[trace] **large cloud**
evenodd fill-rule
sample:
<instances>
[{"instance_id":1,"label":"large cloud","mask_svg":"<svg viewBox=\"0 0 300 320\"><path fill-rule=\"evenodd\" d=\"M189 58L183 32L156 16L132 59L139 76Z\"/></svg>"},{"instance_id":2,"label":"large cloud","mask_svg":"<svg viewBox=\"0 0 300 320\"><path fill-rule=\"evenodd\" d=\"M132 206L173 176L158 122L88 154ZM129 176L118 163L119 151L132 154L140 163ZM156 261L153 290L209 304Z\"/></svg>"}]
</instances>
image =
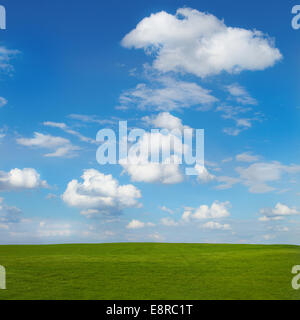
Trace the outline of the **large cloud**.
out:
<instances>
[{"instance_id":1,"label":"large cloud","mask_svg":"<svg viewBox=\"0 0 300 320\"><path fill-rule=\"evenodd\" d=\"M39 173L35 169L29 168L21 169L15 168L8 172L0 171L0 191L9 191L27 189L34 189L40 187L47 187L47 182L42 180L41 179Z\"/></svg>"},{"instance_id":2,"label":"large cloud","mask_svg":"<svg viewBox=\"0 0 300 320\"><path fill-rule=\"evenodd\" d=\"M188 8L179 8L175 16L164 11L154 14L140 21L136 27L122 39L122 46L129 48L143 49L148 53L155 53L154 67L159 70L164 72L173 71L190 73L202 77L217 74L223 71L230 73L236 73L245 70L263 70L274 65L278 61L282 58L280 51L275 47L273 41L266 35L259 31L240 28L229 27L222 21L212 15Z\"/></svg>"},{"instance_id":3,"label":"large cloud","mask_svg":"<svg viewBox=\"0 0 300 320\"><path fill-rule=\"evenodd\" d=\"M89 217L101 214L117 214L121 213L123 209L133 207L139 206L138 199L141 198L141 193L134 185L119 185L118 181L111 176L113 175L106 175L94 169L89 169L84 171L82 176L83 182L79 182L78 180L72 180L68 185L66 190L62 196L62 198L68 205L82 209L81 213Z\"/></svg>"}]
</instances>

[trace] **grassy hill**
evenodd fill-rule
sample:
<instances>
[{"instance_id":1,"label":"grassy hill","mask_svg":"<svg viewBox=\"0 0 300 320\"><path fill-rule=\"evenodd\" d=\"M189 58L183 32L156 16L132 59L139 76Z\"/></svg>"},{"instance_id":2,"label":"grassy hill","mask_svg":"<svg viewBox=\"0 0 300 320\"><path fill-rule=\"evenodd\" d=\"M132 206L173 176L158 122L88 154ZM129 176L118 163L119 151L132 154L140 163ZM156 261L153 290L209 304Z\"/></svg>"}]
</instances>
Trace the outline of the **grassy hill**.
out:
<instances>
[{"instance_id":1,"label":"grassy hill","mask_svg":"<svg viewBox=\"0 0 300 320\"><path fill-rule=\"evenodd\" d=\"M300 264L300 247L280 245L276 246L241 245L179 244L126 243L122 244L85 244L34 246L0 246L0 264L5 266L7 271L7 290L0 290L0 299L197 299L300 299L300 291L292 290L291 285L292 276L291 272L292 266Z\"/></svg>"}]
</instances>

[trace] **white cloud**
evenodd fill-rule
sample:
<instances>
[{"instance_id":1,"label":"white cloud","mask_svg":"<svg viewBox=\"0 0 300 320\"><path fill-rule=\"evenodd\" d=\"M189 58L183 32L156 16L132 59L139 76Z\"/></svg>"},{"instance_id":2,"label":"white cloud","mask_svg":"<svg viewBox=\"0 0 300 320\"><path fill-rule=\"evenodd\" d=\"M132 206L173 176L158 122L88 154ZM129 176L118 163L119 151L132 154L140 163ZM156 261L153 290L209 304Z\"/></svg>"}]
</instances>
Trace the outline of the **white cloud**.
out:
<instances>
[{"instance_id":1,"label":"white cloud","mask_svg":"<svg viewBox=\"0 0 300 320\"><path fill-rule=\"evenodd\" d=\"M14 69L10 62L11 60L17 56L20 52L17 50L10 50L3 46L0 46L0 71L6 73L10 73L14 71Z\"/></svg>"},{"instance_id":2,"label":"white cloud","mask_svg":"<svg viewBox=\"0 0 300 320\"><path fill-rule=\"evenodd\" d=\"M232 97L234 97L238 103L240 103L244 105L257 105L257 100L251 97L245 88L237 84L231 84L233 85L226 86L226 88Z\"/></svg>"},{"instance_id":3,"label":"white cloud","mask_svg":"<svg viewBox=\"0 0 300 320\"><path fill-rule=\"evenodd\" d=\"M231 230L231 226L228 224L221 224L217 222L211 221L206 223L202 226L202 227L206 229L219 230Z\"/></svg>"},{"instance_id":4,"label":"white cloud","mask_svg":"<svg viewBox=\"0 0 300 320\"><path fill-rule=\"evenodd\" d=\"M224 159L223 158L222 163L227 163L232 161L234 159L231 157L229 157Z\"/></svg>"},{"instance_id":5,"label":"white cloud","mask_svg":"<svg viewBox=\"0 0 300 320\"><path fill-rule=\"evenodd\" d=\"M260 214L263 216L258 219L261 221L265 222L273 220L281 220L289 216L296 215L300 214L300 213L295 207L291 208L286 205L278 202L274 208L264 208L260 210Z\"/></svg>"},{"instance_id":6,"label":"white cloud","mask_svg":"<svg viewBox=\"0 0 300 320\"><path fill-rule=\"evenodd\" d=\"M253 109L250 107L232 106L226 105L222 105L217 107L216 111L222 112L222 118L227 119L233 120L235 123L235 127L228 127L223 129L223 132L229 135L233 136L237 136L242 132L252 127L253 122L261 122L263 119L263 115L259 112L253 112Z\"/></svg>"},{"instance_id":7,"label":"white cloud","mask_svg":"<svg viewBox=\"0 0 300 320\"><path fill-rule=\"evenodd\" d=\"M266 184L269 182L274 182L280 180L284 173L289 173L291 174L300 172L300 166L294 165L287 166L282 164L278 162L265 163L261 162L262 163L256 163L251 165L247 168L238 167L236 170L239 174L243 184L249 187L249 191L252 193L262 193L269 192L275 190L275 188Z\"/></svg>"},{"instance_id":8,"label":"white cloud","mask_svg":"<svg viewBox=\"0 0 300 320\"><path fill-rule=\"evenodd\" d=\"M275 236L274 235L266 234L267 235L263 235L263 239L269 241L267 240L271 240L275 238Z\"/></svg>"},{"instance_id":9,"label":"white cloud","mask_svg":"<svg viewBox=\"0 0 300 320\"><path fill-rule=\"evenodd\" d=\"M15 207L9 206L4 203L4 199L2 198L0 198L0 222L5 224L6 226L6 223L16 223L20 221L22 216L22 211L19 209ZM8 228L2 227L6 229Z\"/></svg>"},{"instance_id":10,"label":"white cloud","mask_svg":"<svg viewBox=\"0 0 300 320\"><path fill-rule=\"evenodd\" d=\"M221 183L221 184L216 187L217 190L224 190L232 188L232 186L240 182L240 179L232 177L224 176L218 176L216 179L217 181Z\"/></svg>"},{"instance_id":11,"label":"white cloud","mask_svg":"<svg viewBox=\"0 0 300 320\"><path fill-rule=\"evenodd\" d=\"M38 232L37 230L37 235L40 237L47 237L45 238L52 237L67 237L71 235L72 233L70 224L59 224L47 223L43 221L41 223L40 221Z\"/></svg>"},{"instance_id":12,"label":"white cloud","mask_svg":"<svg viewBox=\"0 0 300 320\"><path fill-rule=\"evenodd\" d=\"M10 191L26 189L32 189L42 187L47 187L47 182L42 180L41 180L40 176L35 169L29 168L21 169L15 168L8 172L0 171L0 191Z\"/></svg>"},{"instance_id":13,"label":"white cloud","mask_svg":"<svg viewBox=\"0 0 300 320\"><path fill-rule=\"evenodd\" d=\"M68 117L71 119L80 121L86 123L93 123L102 125L107 124L113 125L112 124L121 119L112 116L110 119L99 119L96 115L92 115L74 114L70 114Z\"/></svg>"},{"instance_id":14,"label":"white cloud","mask_svg":"<svg viewBox=\"0 0 300 320\"><path fill-rule=\"evenodd\" d=\"M208 183L215 180L216 178L216 176L208 172L208 171L204 166L196 164L195 167L195 169L197 173L198 174L197 179L200 183Z\"/></svg>"},{"instance_id":15,"label":"white cloud","mask_svg":"<svg viewBox=\"0 0 300 320\"><path fill-rule=\"evenodd\" d=\"M174 211L171 209L165 206L161 206L160 209L165 212L170 214L174 214Z\"/></svg>"},{"instance_id":16,"label":"white cloud","mask_svg":"<svg viewBox=\"0 0 300 320\"><path fill-rule=\"evenodd\" d=\"M236 160L242 162L254 162L259 160L259 157L255 155L253 155L249 152L244 152L246 153L239 154L236 156Z\"/></svg>"},{"instance_id":17,"label":"white cloud","mask_svg":"<svg viewBox=\"0 0 300 320\"><path fill-rule=\"evenodd\" d=\"M231 207L230 201L224 202L215 201L210 207L207 205L202 205L198 208L194 209L195 208L185 208L182 218L183 221L189 221L192 219L200 220L209 219L221 219L230 216L230 213L228 209Z\"/></svg>"},{"instance_id":18,"label":"white cloud","mask_svg":"<svg viewBox=\"0 0 300 320\"><path fill-rule=\"evenodd\" d=\"M50 193L48 195L47 193L46 199L48 200L52 200L57 198L58 196L56 194Z\"/></svg>"},{"instance_id":19,"label":"white cloud","mask_svg":"<svg viewBox=\"0 0 300 320\"><path fill-rule=\"evenodd\" d=\"M7 103L8 102L5 98L1 97L0 98L0 108L4 107Z\"/></svg>"},{"instance_id":20,"label":"white cloud","mask_svg":"<svg viewBox=\"0 0 300 320\"><path fill-rule=\"evenodd\" d=\"M181 182L183 177L179 167L181 153L186 152L186 146L182 144L182 140L178 137L170 133L164 134L158 132L156 133L145 133L131 148L127 159L120 159L119 163L130 176L132 181L152 183L173 184ZM163 162L155 161L151 161L151 156L157 156L159 161L159 155L164 154L170 149L166 158Z\"/></svg>"},{"instance_id":21,"label":"white cloud","mask_svg":"<svg viewBox=\"0 0 300 320\"><path fill-rule=\"evenodd\" d=\"M164 239L164 237L157 232L156 232L152 234L147 235L149 236L147 237L157 242L159 241L163 241Z\"/></svg>"},{"instance_id":22,"label":"white cloud","mask_svg":"<svg viewBox=\"0 0 300 320\"><path fill-rule=\"evenodd\" d=\"M156 225L150 222L146 223L145 223L135 219L131 220L133 221L130 221L126 227L128 229L140 229L146 227L152 227Z\"/></svg>"},{"instance_id":23,"label":"white cloud","mask_svg":"<svg viewBox=\"0 0 300 320\"><path fill-rule=\"evenodd\" d=\"M147 109L161 111L167 111L178 110L194 106L198 106L200 109L205 110L209 109L213 103L217 101L217 99L211 95L209 90L203 88L195 83L176 80L168 77L162 77L152 82L151 87L143 83L137 85L134 89L125 91L120 97L120 102L122 109L127 108L132 105L141 109Z\"/></svg>"},{"instance_id":24,"label":"white cloud","mask_svg":"<svg viewBox=\"0 0 300 320\"><path fill-rule=\"evenodd\" d=\"M188 8L179 8L175 16L162 11L140 21L134 30L127 34L122 41L122 45L128 48L145 49L146 53L155 53L155 58L153 66L160 71L165 72L172 71L190 73L202 77L221 73L223 71L230 73L236 73L246 70L263 70L274 65L278 61L282 58L280 51L274 47L273 41L266 35L259 31L240 28L229 27L224 24L224 22L212 15Z\"/></svg>"},{"instance_id":25,"label":"white cloud","mask_svg":"<svg viewBox=\"0 0 300 320\"><path fill-rule=\"evenodd\" d=\"M165 226L178 226L178 222L177 222L174 220L170 218L166 217L167 218L162 218L161 220L161 224Z\"/></svg>"},{"instance_id":26,"label":"white cloud","mask_svg":"<svg viewBox=\"0 0 300 320\"><path fill-rule=\"evenodd\" d=\"M147 116L142 119L143 120L148 124L154 126L154 128L166 129L171 131L173 130L177 130L182 131L185 129L190 129L190 127L182 125L182 120L179 118L174 116L168 112L163 112L151 117Z\"/></svg>"},{"instance_id":27,"label":"white cloud","mask_svg":"<svg viewBox=\"0 0 300 320\"><path fill-rule=\"evenodd\" d=\"M46 157L72 157L76 155L74 152L80 149L79 147L75 146L67 139L50 135L46 135L41 133L35 132L33 138L18 138L17 143L24 146L31 147L41 148L53 150L53 151L44 155Z\"/></svg>"},{"instance_id":28,"label":"white cloud","mask_svg":"<svg viewBox=\"0 0 300 320\"><path fill-rule=\"evenodd\" d=\"M87 143L96 144L96 140L90 138L85 136L78 132L72 129L64 123L60 123L56 122L47 121L42 124L45 126L52 127L61 129L62 130L65 132L77 137L80 140Z\"/></svg>"},{"instance_id":29,"label":"white cloud","mask_svg":"<svg viewBox=\"0 0 300 320\"><path fill-rule=\"evenodd\" d=\"M69 205L74 207L81 208L83 214L89 217L95 215L103 214L105 215L121 213L125 208L136 207L140 206L137 199L141 198L141 193L134 185L119 185L119 182L110 175L106 175L94 169L83 170L85 171L82 176L83 182L81 183L76 180L72 180L68 185L66 190L62 196L63 201Z\"/></svg>"}]
</instances>

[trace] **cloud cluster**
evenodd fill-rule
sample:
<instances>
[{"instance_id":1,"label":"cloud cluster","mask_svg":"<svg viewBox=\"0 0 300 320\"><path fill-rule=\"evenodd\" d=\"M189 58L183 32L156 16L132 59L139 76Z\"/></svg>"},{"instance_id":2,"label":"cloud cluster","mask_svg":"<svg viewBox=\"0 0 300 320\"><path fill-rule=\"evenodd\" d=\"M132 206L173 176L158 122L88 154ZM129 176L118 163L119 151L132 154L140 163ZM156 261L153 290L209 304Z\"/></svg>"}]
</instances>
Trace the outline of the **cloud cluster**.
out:
<instances>
[{"instance_id":1,"label":"cloud cluster","mask_svg":"<svg viewBox=\"0 0 300 320\"><path fill-rule=\"evenodd\" d=\"M300 214L300 212L294 207L291 208L286 205L281 203L277 203L274 208L264 208L260 210L260 214L263 216L258 219L261 221L265 221L263 222L270 221L283 220L284 218L292 215L296 215Z\"/></svg>"},{"instance_id":2,"label":"cloud cluster","mask_svg":"<svg viewBox=\"0 0 300 320\"><path fill-rule=\"evenodd\" d=\"M194 209L195 208L186 208L182 216L182 220L187 222L191 220L192 219L198 220L211 219L220 219L225 218L230 216L230 213L228 209L232 206L231 205L229 201L223 202L216 201L210 206L206 205L202 205L198 208Z\"/></svg>"},{"instance_id":3,"label":"cloud cluster","mask_svg":"<svg viewBox=\"0 0 300 320\"><path fill-rule=\"evenodd\" d=\"M33 189L41 187L47 187L47 181L41 180L40 175L35 169L29 168L21 169L15 168L8 172L0 171L0 191L14 191L28 189Z\"/></svg>"},{"instance_id":4,"label":"cloud cluster","mask_svg":"<svg viewBox=\"0 0 300 320\"><path fill-rule=\"evenodd\" d=\"M208 222L203 225L202 224L202 228L206 229L215 230L231 230L231 226L228 224L222 224L218 222L213 221L209 221L211 222Z\"/></svg>"},{"instance_id":5,"label":"cloud cluster","mask_svg":"<svg viewBox=\"0 0 300 320\"><path fill-rule=\"evenodd\" d=\"M164 72L172 71L179 72L190 73L200 77L219 74L223 71L230 73L236 73L246 70L263 70L272 66L282 58L280 51L275 47L273 41L266 35L259 31L240 28L229 27L222 21L212 15L188 8L179 8L175 15L162 11L145 18L129 33L122 39L122 46L129 48L144 49L147 53L151 54L155 53L155 59L153 65L157 70Z\"/></svg>"},{"instance_id":6,"label":"cloud cluster","mask_svg":"<svg viewBox=\"0 0 300 320\"><path fill-rule=\"evenodd\" d=\"M67 203L68 205L82 209L81 213L89 217L96 216L100 214L104 215L119 214L126 208L135 207L139 207L138 199L141 198L141 193L134 185L119 185L119 182L110 175L106 175L94 169L83 170L85 171L82 176L83 182L79 182L78 180L73 180L69 182L67 188L62 196L63 201Z\"/></svg>"}]
</instances>

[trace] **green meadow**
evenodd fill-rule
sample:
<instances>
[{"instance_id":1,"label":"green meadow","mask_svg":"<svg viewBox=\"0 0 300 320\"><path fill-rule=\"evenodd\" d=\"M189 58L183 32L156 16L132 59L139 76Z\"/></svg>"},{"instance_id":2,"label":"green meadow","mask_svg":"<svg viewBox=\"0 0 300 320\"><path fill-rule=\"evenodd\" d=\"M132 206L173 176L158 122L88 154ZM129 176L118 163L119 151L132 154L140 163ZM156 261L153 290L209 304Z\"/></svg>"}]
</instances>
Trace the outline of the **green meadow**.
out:
<instances>
[{"instance_id":1,"label":"green meadow","mask_svg":"<svg viewBox=\"0 0 300 320\"><path fill-rule=\"evenodd\" d=\"M0 290L0 299L131 299L156 299L160 300L169 299L215 299L300 299L300 291L292 289L291 282L293 277L291 270L294 265L300 265L300 247L285 245L272 245L268 246L254 245L186 244L131 243L120 244L91 244L0 246L0 265L5 266L7 275L7 290Z\"/></svg>"}]
</instances>

